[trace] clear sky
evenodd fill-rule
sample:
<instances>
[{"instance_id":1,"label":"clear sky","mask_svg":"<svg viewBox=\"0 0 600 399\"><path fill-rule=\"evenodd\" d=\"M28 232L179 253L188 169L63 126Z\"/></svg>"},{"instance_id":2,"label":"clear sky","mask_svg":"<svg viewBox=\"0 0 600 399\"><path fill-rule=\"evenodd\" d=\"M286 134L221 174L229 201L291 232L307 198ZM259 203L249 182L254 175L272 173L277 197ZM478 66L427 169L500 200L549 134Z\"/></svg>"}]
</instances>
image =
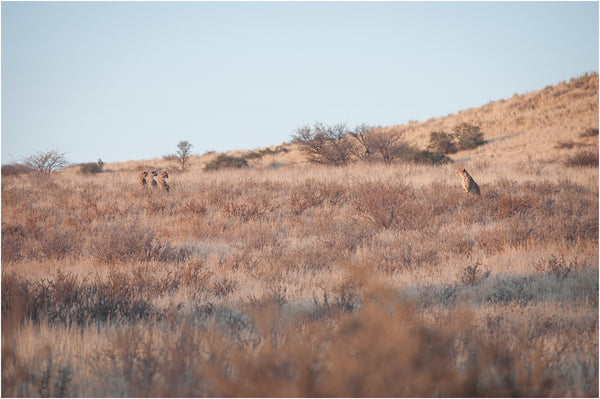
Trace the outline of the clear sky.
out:
<instances>
[{"instance_id":1,"label":"clear sky","mask_svg":"<svg viewBox=\"0 0 600 399\"><path fill-rule=\"evenodd\" d=\"M289 141L293 129L313 122L385 125L394 125L441 116L545 87L599 69L598 2L251 2L1 2L2 132L2 164L18 161L25 155L58 148L72 162L109 162L155 158L175 152L178 141L191 141L193 153L257 148Z\"/></svg>"}]
</instances>

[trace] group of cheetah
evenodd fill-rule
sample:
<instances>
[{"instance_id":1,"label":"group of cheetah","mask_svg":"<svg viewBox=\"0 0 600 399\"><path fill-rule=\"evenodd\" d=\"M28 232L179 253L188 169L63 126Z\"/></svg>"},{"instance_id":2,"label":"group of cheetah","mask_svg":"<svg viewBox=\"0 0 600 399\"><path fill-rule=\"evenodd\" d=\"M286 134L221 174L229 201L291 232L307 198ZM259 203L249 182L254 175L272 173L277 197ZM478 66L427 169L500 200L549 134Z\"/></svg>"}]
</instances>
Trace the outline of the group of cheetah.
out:
<instances>
[{"instance_id":1,"label":"group of cheetah","mask_svg":"<svg viewBox=\"0 0 600 399\"><path fill-rule=\"evenodd\" d=\"M166 180L169 177L166 171L160 174L158 184L154 177L159 175L156 170L149 171L151 172L145 171L141 172L138 176L138 184L144 188L148 183L146 178L150 175L151 179L151 187L159 187L163 189L167 192L171 189ZM478 185L470 175L464 168L460 168L455 172L461 177L462 181L461 185L465 193L480 195L480 189Z\"/></svg>"},{"instance_id":2,"label":"group of cheetah","mask_svg":"<svg viewBox=\"0 0 600 399\"><path fill-rule=\"evenodd\" d=\"M150 172L146 171L141 172L138 176L138 184L143 187L146 187L148 184L147 178L150 174L150 186L155 187L159 187L167 192L170 192L170 187L166 180L169 176L166 171L162 172L158 178L158 183L154 178L159 175L156 170L151 170Z\"/></svg>"}]
</instances>

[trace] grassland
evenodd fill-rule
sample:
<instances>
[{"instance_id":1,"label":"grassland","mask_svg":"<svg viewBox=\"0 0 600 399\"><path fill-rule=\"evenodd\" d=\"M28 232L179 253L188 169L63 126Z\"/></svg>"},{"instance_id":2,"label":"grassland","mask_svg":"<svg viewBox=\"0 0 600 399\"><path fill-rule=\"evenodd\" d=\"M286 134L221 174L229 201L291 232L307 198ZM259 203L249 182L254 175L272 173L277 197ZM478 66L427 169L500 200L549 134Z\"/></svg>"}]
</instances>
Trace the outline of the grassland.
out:
<instances>
[{"instance_id":1,"label":"grassland","mask_svg":"<svg viewBox=\"0 0 600 399\"><path fill-rule=\"evenodd\" d=\"M598 75L589 75L553 87L442 118L398 127L412 143L419 144L430 131L466 121L480 125L489 143L474 150L454 153L455 164L436 166L408 164L355 163L341 167L308 164L295 149L252 159L251 168L205 172L201 167L216 154L193 157L189 171L178 173L165 159L105 165L107 171L94 176L79 175L74 168L45 177L30 175L6 176L2 178L2 396L570 396L598 396L598 168L568 162L586 152L597 153L598 136L585 133L598 127ZM169 170L170 194L136 186L136 171L149 165ZM454 170L465 166L481 186L481 197L465 195Z\"/></svg>"}]
</instances>

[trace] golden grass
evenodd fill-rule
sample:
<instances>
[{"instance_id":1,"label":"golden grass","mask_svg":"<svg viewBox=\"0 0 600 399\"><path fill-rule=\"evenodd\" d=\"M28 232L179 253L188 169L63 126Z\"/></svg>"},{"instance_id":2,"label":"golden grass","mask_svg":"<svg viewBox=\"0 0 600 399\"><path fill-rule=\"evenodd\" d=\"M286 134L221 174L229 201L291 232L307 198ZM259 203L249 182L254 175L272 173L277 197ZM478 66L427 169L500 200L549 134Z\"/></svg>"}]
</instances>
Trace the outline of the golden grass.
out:
<instances>
[{"instance_id":1,"label":"golden grass","mask_svg":"<svg viewBox=\"0 0 600 399\"><path fill-rule=\"evenodd\" d=\"M598 167L565 165L562 155L578 148L554 145L568 139L558 134L536 149L530 141L511 154L510 138L487 144L474 151L454 154L461 162L445 166L357 163L342 167L315 166L304 162L295 150L254 159L249 169L203 172L201 165L210 155L193 159L189 170L181 174L164 160L111 164L99 175L85 176L68 169L45 180L25 175L2 178L2 396L577 396L598 396ZM597 74L559 86L466 112L475 115L495 115L499 123L508 123L499 114L504 109L536 119L525 123L522 136L557 132L535 125L541 120L573 127L568 140L597 144L597 136L580 136L589 121L573 110L597 87ZM145 165L169 171L171 193L136 186L137 170ZM464 195L454 170L465 165L481 187L481 197ZM570 112L554 107L564 96L574 101ZM597 98L591 108L597 115ZM435 122L424 122L424 130Z\"/></svg>"}]
</instances>

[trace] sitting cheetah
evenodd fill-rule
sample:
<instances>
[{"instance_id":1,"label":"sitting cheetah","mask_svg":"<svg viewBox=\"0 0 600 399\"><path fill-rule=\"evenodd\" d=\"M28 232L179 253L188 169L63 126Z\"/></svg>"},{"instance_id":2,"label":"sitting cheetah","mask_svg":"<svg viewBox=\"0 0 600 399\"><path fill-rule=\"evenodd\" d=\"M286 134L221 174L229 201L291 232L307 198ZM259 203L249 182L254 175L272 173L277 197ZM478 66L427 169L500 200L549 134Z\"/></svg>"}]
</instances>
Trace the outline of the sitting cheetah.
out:
<instances>
[{"instance_id":1,"label":"sitting cheetah","mask_svg":"<svg viewBox=\"0 0 600 399\"><path fill-rule=\"evenodd\" d=\"M464 168L459 168L456 173L462 177L462 187L465 192L473 194L480 195L480 190L478 185Z\"/></svg>"},{"instance_id":2,"label":"sitting cheetah","mask_svg":"<svg viewBox=\"0 0 600 399\"><path fill-rule=\"evenodd\" d=\"M160 183L160 187L164 189L167 193L168 191L169 193L170 187L166 181L166 180L169 176L167 172L165 171L160 174L159 179Z\"/></svg>"},{"instance_id":3,"label":"sitting cheetah","mask_svg":"<svg viewBox=\"0 0 600 399\"><path fill-rule=\"evenodd\" d=\"M142 171L138 176L138 177L137 181L140 186L145 187L147 183L146 178L148 176L148 172L146 171Z\"/></svg>"},{"instance_id":4,"label":"sitting cheetah","mask_svg":"<svg viewBox=\"0 0 600 399\"><path fill-rule=\"evenodd\" d=\"M151 183L152 187L157 187L157 183L154 177L158 175L157 171L156 170L152 170L150 173L151 177Z\"/></svg>"}]
</instances>

